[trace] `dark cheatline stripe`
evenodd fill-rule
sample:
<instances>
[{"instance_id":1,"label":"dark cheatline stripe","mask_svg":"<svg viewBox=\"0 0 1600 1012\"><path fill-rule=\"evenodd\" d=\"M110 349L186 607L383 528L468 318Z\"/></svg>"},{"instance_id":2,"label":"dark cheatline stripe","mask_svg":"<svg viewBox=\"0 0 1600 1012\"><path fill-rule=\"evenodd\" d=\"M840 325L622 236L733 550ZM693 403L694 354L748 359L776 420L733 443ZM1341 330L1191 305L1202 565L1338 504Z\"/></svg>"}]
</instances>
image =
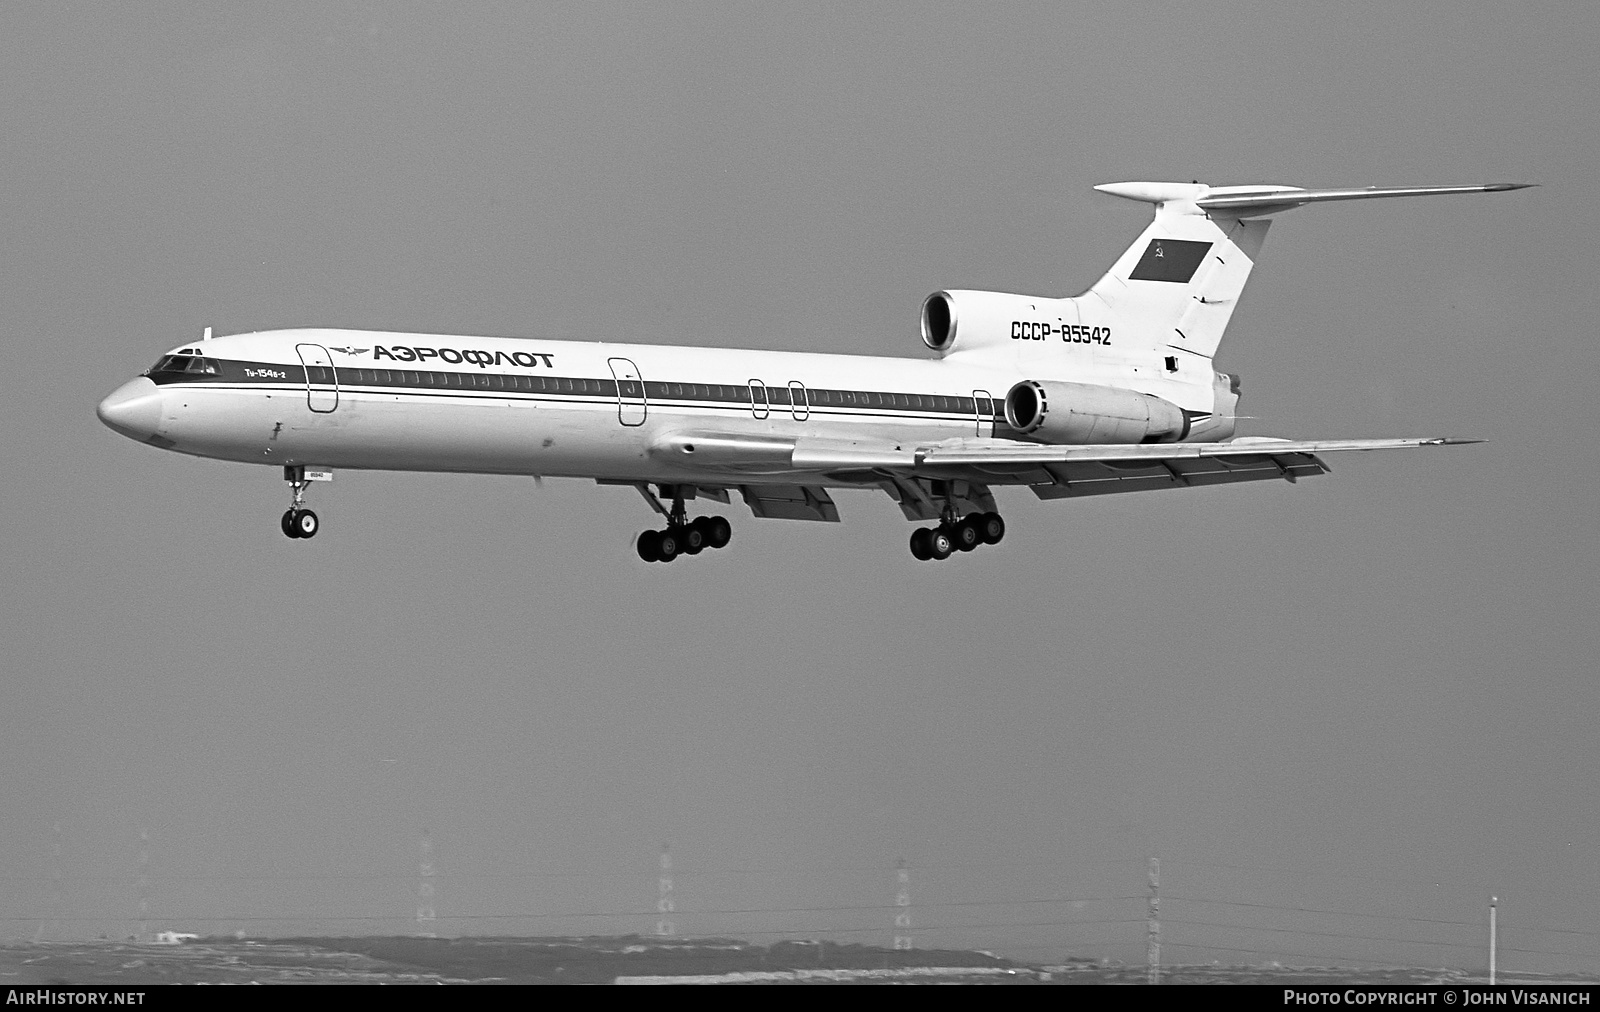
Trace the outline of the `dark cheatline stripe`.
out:
<instances>
[{"instance_id":1,"label":"dark cheatline stripe","mask_svg":"<svg viewBox=\"0 0 1600 1012\"><path fill-rule=\"evenodd\" d=\"M571 398L575 400L619 397L618 382L612 378L600 378L402 369L336 368L206 359L217 368L215 373L149 372L149 379L160 385L179 383L198 385L279 385L304 383L345 388L386 388L421 394L468 392L491 396L501 392ZM972 397L807 387L803 407L814 412L837 408L976 417L976 407ZM710 404L752 407L750 386L647 381L643 383L645 400L661 405ZM793 408L791 387L770 385L765 388L768 410L789 412ZM986 417L1001 418L1003 401L990 397ZM639 397L638 382L623 380L621 396Z\"/></svg>"},{"instance_id":2,"label":"dark cheatline stripe","mask_svg":"<svg viewBox=\"0 0 1600 1012\"><path fill-rule=\"evenodd\" d=\"M1208 242L1160 238L1152 240L1131 274L1129 280L1143 280L1182 283L1189 282L1213 244Z\"/></svg>"}]
</instances>

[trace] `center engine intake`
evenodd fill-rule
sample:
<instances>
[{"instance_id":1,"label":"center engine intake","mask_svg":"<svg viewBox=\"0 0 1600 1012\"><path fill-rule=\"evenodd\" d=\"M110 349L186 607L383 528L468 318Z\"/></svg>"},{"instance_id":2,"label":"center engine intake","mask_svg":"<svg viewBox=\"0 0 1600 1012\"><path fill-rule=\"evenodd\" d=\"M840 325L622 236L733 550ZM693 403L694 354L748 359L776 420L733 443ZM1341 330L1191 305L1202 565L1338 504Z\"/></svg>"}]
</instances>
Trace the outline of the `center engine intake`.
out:
<instances>
[{"instance_id":1,"label":"center engine intake","mask_svg":"<svg viewBox=\"0 0 1600 1012\"><path fill-rule=\"evenodd\" d=\"M1053 444L1130 444L1180 441L1188 435L1189 420L1176 405L1157 397L1128 390L1067 382L1026 380L1011 387L1003 404L1007 422L1017 431L1038 441Z\"/></svg>"}]
</instances>

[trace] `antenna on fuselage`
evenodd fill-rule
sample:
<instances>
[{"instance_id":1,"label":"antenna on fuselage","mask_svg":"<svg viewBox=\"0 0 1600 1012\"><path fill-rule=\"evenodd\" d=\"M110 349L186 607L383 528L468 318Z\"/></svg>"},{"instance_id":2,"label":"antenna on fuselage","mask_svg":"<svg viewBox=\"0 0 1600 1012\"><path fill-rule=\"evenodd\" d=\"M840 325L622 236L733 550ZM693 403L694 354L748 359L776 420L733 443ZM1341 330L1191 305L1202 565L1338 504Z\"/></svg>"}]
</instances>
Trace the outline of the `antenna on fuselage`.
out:
<instances>
[{"instance_id":1,"label":"antenna on fuselage","mask_svg":"<svg viewBox=\"0 0 1600 1012\"><path fill-rule=\"evenodd\" d=\"M207 326L203 328L201 340L204 342L212 339L212 326Z\"/></svg>"}]
</instances>

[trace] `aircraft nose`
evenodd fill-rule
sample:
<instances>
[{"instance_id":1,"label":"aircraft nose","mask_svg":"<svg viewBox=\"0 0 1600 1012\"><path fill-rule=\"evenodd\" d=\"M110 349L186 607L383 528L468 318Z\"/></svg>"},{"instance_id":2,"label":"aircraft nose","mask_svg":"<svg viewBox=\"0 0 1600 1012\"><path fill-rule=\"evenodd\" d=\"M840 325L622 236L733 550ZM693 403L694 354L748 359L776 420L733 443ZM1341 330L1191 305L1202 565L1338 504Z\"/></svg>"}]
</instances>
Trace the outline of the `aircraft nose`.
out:
<instances>
[{"instance_id":1,"label":"aircraft nose","mask_svg":"<svg viewBox=\"0 0 1600 1012\"><path fill-rule=\"evenodd\" d=\"M159 387L146 377L139 377L122 385L98 404L97 414L101 421L114 431L139 441L145 441L155 434L161 419L161 395Z\"/></svg>"}]
</instances>

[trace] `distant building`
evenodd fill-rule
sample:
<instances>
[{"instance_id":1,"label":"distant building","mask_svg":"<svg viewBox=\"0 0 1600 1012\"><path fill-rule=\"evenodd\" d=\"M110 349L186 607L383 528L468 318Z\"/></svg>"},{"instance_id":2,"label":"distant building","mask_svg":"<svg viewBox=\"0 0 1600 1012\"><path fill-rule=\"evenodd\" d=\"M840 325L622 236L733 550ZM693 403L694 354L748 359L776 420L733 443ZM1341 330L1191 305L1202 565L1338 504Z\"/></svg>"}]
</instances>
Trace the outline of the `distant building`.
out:
<instances>
[{"instance_id":1,"label":"distant building","mask_svg":"<svg viewBox=\"0 0 1600 1012\"><path fill-rule=\"evenodd\" d=\"M185 933L173 931L163 931L156 935L155 944L166 945L178 945L188 942L198 940L199 935L194 933Z\"/></svg>"}]
</instances>

